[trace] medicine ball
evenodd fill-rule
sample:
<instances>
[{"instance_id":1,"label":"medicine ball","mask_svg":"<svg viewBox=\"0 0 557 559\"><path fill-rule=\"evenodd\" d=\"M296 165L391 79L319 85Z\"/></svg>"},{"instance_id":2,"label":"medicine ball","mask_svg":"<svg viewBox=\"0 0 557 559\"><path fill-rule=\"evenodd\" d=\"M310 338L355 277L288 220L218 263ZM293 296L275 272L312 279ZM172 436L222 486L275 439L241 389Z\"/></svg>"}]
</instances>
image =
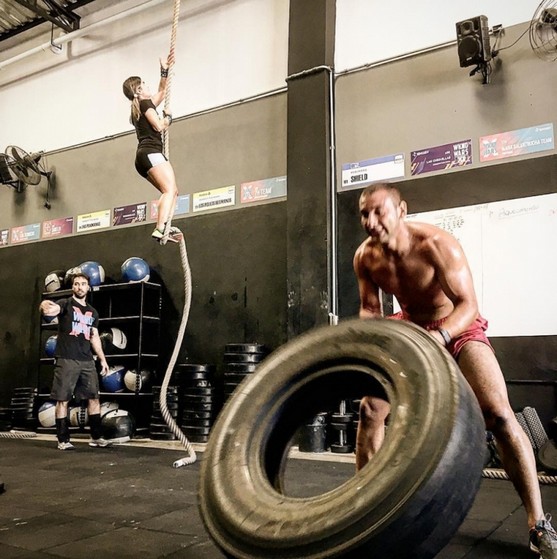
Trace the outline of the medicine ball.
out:
<instances>
[{"instance_id":1,"label":"medicine ball","mask_svg":"<svg viewBox=\"0 0 557 559\"><path fill-rule=\"evenodd\" d=\"M120 405L116 402L112 402L109 401L101 403L100 409L100 413L102 419L107 413L118 410Z\"/></svg>"},{"instance_id":2,"label":"medicine ball","mask_svg":"<svg viewBox=\"0 0 557 559\"><path fill-rule=\"evenodd\" d=\"M57 335L52 335L46 340L45 345L45 352L47 356L51 358L55 356L56 347L57 343Z\"/></svg>"},{"instance_id":3,"label":"medicine ball","mask_svg":"<svg viewBox=\"0 0 557 559\"><path fill-rule=\"evenodd\" d=\"M120 409L107 413L102 419L102 428L104 438L114 443L122 443L127 442L132 438L135 431L135 418L126 410Z\"/></svg>"},{"instance_id":4,"label":"medicine ball","mask_svg":"<svg viewBox=\"0 0 557 559\"><path fill-rule=\"evenodd\" d=\"M120 352L126 349L127 343L127 338L123 331L118 328L112 327L103 331L99 335L103 351L108 354L112 354Z\"/></svg>"},{"instance_id":5,"label":"medicine ball","mask_svg":"<svg viewBox=\"0 0 557 559\"><path fill-rule=\"evenodd\" d=\"M73 281L75 275L81 272L80 268L78 267L72 267L66 271L64 278L64 283L65 287L70 288L72 287Z\"/></svg>"},{"instance_id":6,"label":"medicine ball","mask_svg":"<svg viewBox=\"0 0 557 559\"><path fill-rule=\"evenodd\" d=\"M56 291L60 289L64 286L64 282L65 274L64 270L54 270L49 273L45 278L44 283L46 292L52 292Z\"/></svg>"},{"instance_id":7,"label":"medicine ball","mask_svg":"<svg viewBox=\"0 0 557 559\"><path fill-rule=\"evenodd\" d=\"M148 281L150 277L150 268L146 261L138 257L130 257L123 263L121 267L122 279L126 282L135 282Z\"/></svg>"},{"instance_id":8,"label":"medicine ball","mask_svg":"<svg viewBox=\"0 0 557 559\"><path fill-rule=\"evenodd\" d=\"M91 261L86 261L79 266L80 270L89 277L89 282L90 286L97 286L102 284L105 280L105 271L102 265L97 262Z\"/></svg>"},{"instance_id":9,"label":"medicine ball","mask_svg":"<svg viewBox=\"0 0 557 559\"><path fill-rule=\"evenodd\" d=\"M132 392L136 392L146 391L150 387L151 381L151 373L149 370L143 369L138 373L135 369L133 369L126 372L124 376L124 382L127 389Z\"/></svg>"},{"instance_id":10,"label":"medicine ball","mask_svg":"<svg viewBox=\"0 0 557 559\"><path fill-rule=\"evenodd\" d=\"M38 414L38 419L41 426L46 428L50 428L55 427L55 409L56 403L53 401L46 401L39 407Z\"/></svg>"},{"instance_id":11,"label":"medicine ball","mask_svg":"<svg viewBox=\"0 0 557 559\"><path fill-rule=\"evenodd\" d=\"M101 382L103 389L107 392L111 392L115 393L124 391L124 384L123 379L126 369L123 365L110 366L108 374L101 378Z\"/></svg>"},{"instance_id":12,"label":"medicine ball","mask_svg":"<svg viewBox=\"0 0 557 559\"><path fill-rule=\"evenodd\" d=\"M84 427L88 422L88 411L86 407L76 406L70 408L68 412L68 417L71 425L75 427Z\"/></svg>"}]
</instances>

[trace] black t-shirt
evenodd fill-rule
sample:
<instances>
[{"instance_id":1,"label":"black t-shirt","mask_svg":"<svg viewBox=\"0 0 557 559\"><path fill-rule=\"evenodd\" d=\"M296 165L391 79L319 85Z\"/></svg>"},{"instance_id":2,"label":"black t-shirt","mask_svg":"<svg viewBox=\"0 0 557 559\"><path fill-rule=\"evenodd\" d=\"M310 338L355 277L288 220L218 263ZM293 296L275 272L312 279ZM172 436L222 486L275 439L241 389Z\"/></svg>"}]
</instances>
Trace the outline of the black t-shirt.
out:
<instances>
[{"instance_id":1,"label":"black t-shirt","mask_svg":"<svg viewBox=\"0 0 557 559\"><path fill-rule=\"evenodd\" d=\"M139 148L146 147L154 148L162 151L163 146L161 133L154 130L144 114L151 108L156 110L154 103L149 99L144 99L139 101L141 114L139 119L134 122L136 133L139 143Z\"/></svg>"},{"instance_id":2,"label":"black t-shirt","mask_svg":"<svg viewBox=\"0 0 557 559\"><path fill-rule=\"evenodd\" d=\"M98 323L99 317L98 313L92 306L87 303L84 305L79 304L73 296L66 299L62 299L56 302L61 308L58 318L58 334L55 353L56 357L84 361L90 361L93 357L90 341L92 328L98 328Z\"/></svg>"}]
</instances>

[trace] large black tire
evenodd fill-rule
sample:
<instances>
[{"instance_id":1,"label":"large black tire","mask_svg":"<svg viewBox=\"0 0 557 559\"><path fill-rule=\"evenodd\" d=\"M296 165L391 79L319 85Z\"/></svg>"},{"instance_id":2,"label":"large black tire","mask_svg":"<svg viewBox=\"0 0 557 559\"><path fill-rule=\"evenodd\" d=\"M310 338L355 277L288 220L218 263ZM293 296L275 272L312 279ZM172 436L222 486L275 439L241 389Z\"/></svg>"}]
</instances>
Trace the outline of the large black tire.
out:
<instances>
[{"instance_id":1,"label":"large black tire","mask_svg":"<svg viewBox=\"0 0 557 559\"><path fill-rule=\"evenodd\" d=\"M260 364L257 372L242 383L224 408L212 431L200 470L200 514L210 535L226 556L244 559L328 558L431 559L445 546L461 524L474 499L481 480L485 442L485 426L475 397L451 356L421 328L400 320L349 320L337 326L314 329L283 346ZM392 406L386 440L371 462L340 487L309 499L284 496L280 491L282 471L293 435L309 418L343 398L354 398L383 389Z\"/></svg>"}]
</instances>

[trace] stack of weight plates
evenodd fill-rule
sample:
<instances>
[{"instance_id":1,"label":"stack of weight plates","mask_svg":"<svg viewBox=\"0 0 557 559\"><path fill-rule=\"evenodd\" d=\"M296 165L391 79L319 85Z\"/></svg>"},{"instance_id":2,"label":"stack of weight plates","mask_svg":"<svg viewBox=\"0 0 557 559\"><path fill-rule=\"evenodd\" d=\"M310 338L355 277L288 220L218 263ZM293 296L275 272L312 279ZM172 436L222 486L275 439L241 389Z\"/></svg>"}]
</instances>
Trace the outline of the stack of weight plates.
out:
<instances>
[{"instance_id":1,"label":"stack of weight plates","mask_svg":"<svg viewBox=\"0 0 557 559\"><path fill-rule=\"evenodd\" d=\"M176 440L177 438L174 434L162 415L159 401L161 389L161 386L153 386L153 409L150 424L150 438L154 440ZM168 386L166 394L166 400L169 414L176 422L179 412L179 390L177 386Z\"/></svg>"},{"instance_id":2,"label":"stack of weight plates","mask_svg":"<svg viewBox=\"0 0 557 559\"><path fill-rule=\"evenodd\" d=\"M182 430L190 442L203 443L208 442L209 434L219 409L219 400L215 385L215 366L208 364L182 364L178 366L177 371L182 393L182 415L181 426Z\"/></svg>"},{"instance_id":3,"label":"stack of weight plates","mask_svg":"<svg viewBox=\"0 0 557 559\"><path fill-rule=\"evenodd\" d=\"M34 417L33 410L35 397L38 389L29 387L14 388L14 390L10 405L12 424L12 429L29 430L34 430L36 426L36 422Z\"/></svg>"},{"instance_id":4,"label":"stack of weight plates","mask_svg":"<svg viewBox=\"0 0 557 559\"><path fill-rule=\"evenodd\" d=\"M224 397L226 401L233 393L238 386L244 379L255 371L258 363L262 361L269 353L268 349L264 345L255 343L230 343L225 345L224 360Z\"/></svg>"}]
</instances>

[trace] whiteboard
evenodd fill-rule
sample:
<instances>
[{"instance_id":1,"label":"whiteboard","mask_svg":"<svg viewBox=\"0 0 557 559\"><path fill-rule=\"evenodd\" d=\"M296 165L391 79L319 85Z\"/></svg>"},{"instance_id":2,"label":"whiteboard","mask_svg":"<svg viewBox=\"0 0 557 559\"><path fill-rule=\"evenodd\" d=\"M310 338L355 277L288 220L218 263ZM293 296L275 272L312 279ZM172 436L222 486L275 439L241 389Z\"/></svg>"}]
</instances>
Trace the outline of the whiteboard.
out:
<instances>
[{"instance_id":1,"label":"whiteboard","mask_svg":"<svg viewBox=\"0 0 557 559\"><path fill-rule=\"evenodd\" d=\"M557 193L538 196L408 215L407 220L433 224L451 233L460 242L467 257L472 273L480 311L489 323L488 336L496 337L557 335L557 251L554 247L557 237Z\"/></svg>"}]
</instances>

